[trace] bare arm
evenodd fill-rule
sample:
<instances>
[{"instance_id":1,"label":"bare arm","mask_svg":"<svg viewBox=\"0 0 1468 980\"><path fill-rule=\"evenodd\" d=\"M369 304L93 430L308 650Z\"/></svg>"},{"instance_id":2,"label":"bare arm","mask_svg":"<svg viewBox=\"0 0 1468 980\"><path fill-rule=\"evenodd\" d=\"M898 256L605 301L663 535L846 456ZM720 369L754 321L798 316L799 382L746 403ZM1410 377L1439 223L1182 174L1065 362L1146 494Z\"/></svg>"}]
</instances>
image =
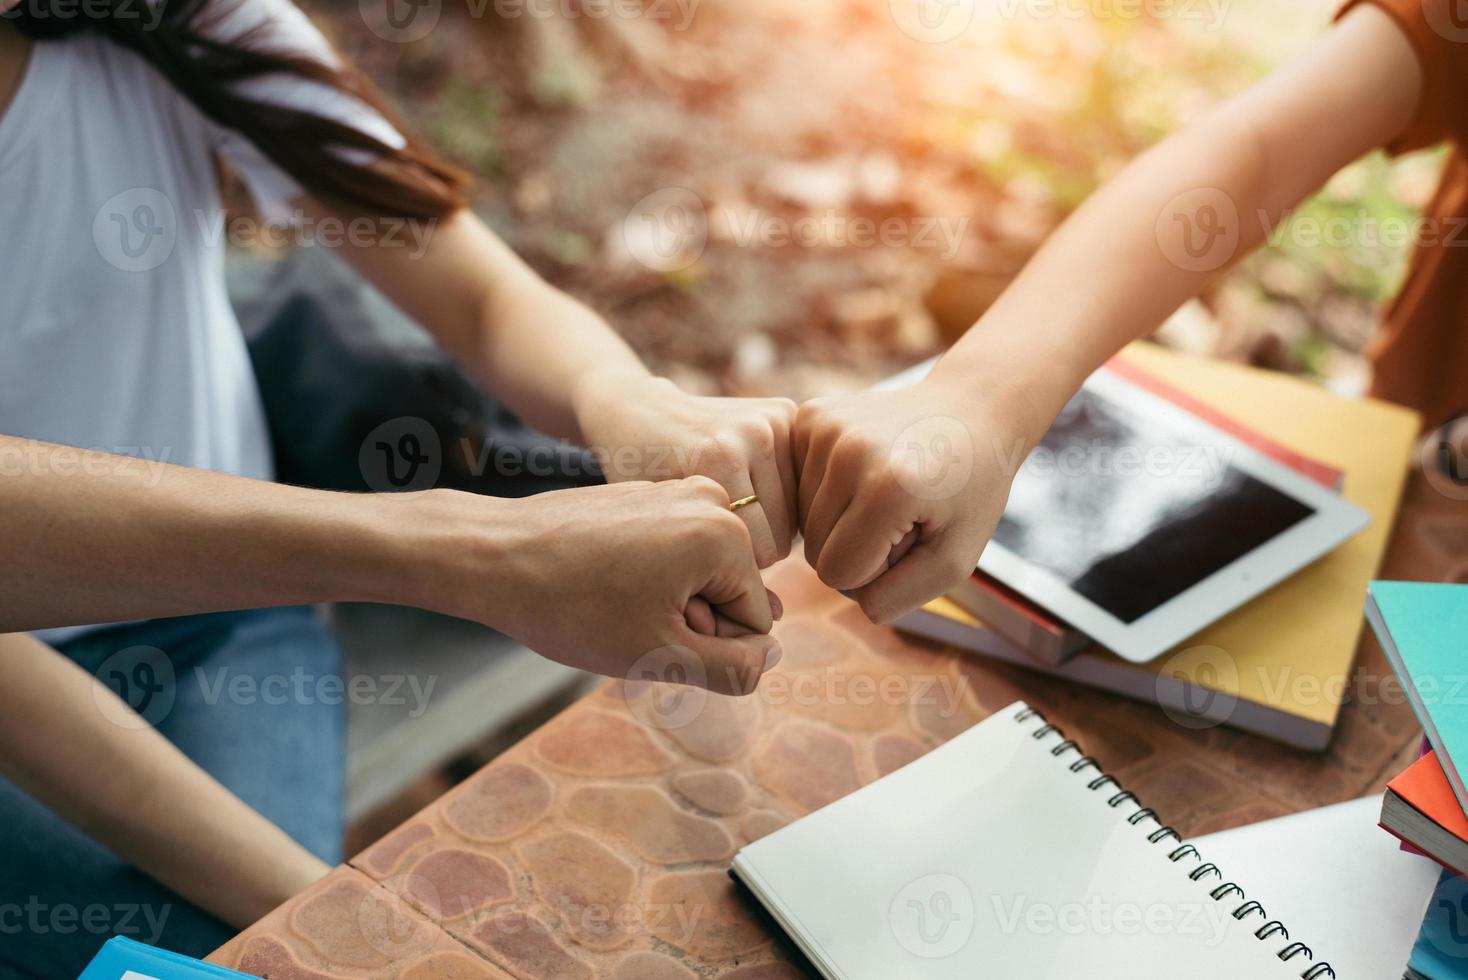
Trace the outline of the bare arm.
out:
<instances>
[{"instance_id":1,"label":"bare arm","mask_svg":"<svg viewBox=\"0 0 1468 980\"><path fill-rule=\"evenodd\" d=\"M93 677L54 650L24 634L0 635L0 771L32 796L128 862L232 926L243 928L329 871L328 867L209 776Z\"/></svg>"},{"instance_id":2,"label":"bare arm","mask_svg":"<svg viewBox=\"0 0 1468 980\"><path fill-rule=\"evenodd\" d=\"M1262 243L1284 214L1346 164L1390 140L1407 126L1417 105L1423 78L1414 52L1396 24L1379 9L1365 5L1353 11L1301 57L1142 155L1083 205L1052 236L1006 292L943 361L940 377L984 376L999 363L1019 370L1025 378L1043 374L1050 381L1035 383L1037 417L1045 426L1087 375L1128 342L1152 332L1181 303L1197 294L1213 274Z\"/></svg>"},{"instance_id":3,"label":"bare arm","mask_svg":"<svg viewBox=\"0 0 1468 980\"><path fill-rule=\"evenodd\" d=\"M394 581L414 573L398 542L406 530L394 527L395 513L410 509L404 498L325 493L0 435L0 538L6 541L4 574L0 576L0 632L246 608L387 597Z\"/></svg>"},{"instance_id":4,"label":"bare arm","mask_svg":"<svg viewBox=\"0 0 1468 980\"><path fill-rule=\"evenodd\" d=\"M342 243L340 255L435 337L486 388L537 429L599 449L608 481L655 480L700 475L716 480L734 500L758 494L759 504L740 510L761 568L786 555L795 532L795 484L790 433L796 406L784 398L712 398L687 395L666 379L655 378L603 318L534 274L479 218L466 211L444 219L426 232L426 246L419 254L385 243ZM319 217L333 215L329 206L305 201L305 210Z\"/></svg>"},{"instance_id":5,"label":"bare arm","mask_svg":"<svg viewBox=\"0 0 1468 980\"><path fill-rule=\"evenodd\" d=\"M829 585L854 591L869 616L887 622L953 586L971 573L1001 514L1015 470L1083 380L1129 341L1146 335L1228 263L1260 244L1285 212L1341 167L1407 128L1420 95L1423 77L1414 52L1396 25L1380 10L1366 5L1353 11L1295 62L1144 154L1093 196L1055 232L997 302L941 361L927 381L905 392L883 392L811 402L802 407L796 429L800 516L808 558ZM958 474L946 483L930 481L934 473Z\"/></svg>"}]
</instances>

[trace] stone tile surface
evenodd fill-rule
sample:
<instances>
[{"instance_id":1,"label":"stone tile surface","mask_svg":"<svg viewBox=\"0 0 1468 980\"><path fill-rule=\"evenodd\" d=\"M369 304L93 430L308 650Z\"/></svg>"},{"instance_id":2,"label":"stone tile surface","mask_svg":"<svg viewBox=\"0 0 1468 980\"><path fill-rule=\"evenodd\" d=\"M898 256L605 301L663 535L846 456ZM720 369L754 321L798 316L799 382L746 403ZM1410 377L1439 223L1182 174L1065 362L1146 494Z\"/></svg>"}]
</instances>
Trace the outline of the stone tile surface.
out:
<instances>
[{"instance_id":1,"label":"stone tile surface","mask_svg":"<svg viewBox=\"0 0 1468 980\"><path fill-rule=\"evenodd\" d=\"M314 887L220 950L220 961L269 977L514 977L518 980L793 980L803 975L791 953L735 891L725 873L733 850L906 763L1016 699L1029 700L1186 837L1376 792L1412 756L1418 731L1405 699L1389 696L1387 663L1366 630L1347 705L1330 749L1313 755L1224 728L1182 728L1154 708L912 640L867 623L853 604L820 585L806 565L791 559L772 576L789 612L778 630L787 654L754 696L734 700L689 689L609 682ZM1454 506L1415 480L1382 576L1441 579L1464 576L1463 552L1447 540L1461 527Z\"/></svg>"}]
</instances>

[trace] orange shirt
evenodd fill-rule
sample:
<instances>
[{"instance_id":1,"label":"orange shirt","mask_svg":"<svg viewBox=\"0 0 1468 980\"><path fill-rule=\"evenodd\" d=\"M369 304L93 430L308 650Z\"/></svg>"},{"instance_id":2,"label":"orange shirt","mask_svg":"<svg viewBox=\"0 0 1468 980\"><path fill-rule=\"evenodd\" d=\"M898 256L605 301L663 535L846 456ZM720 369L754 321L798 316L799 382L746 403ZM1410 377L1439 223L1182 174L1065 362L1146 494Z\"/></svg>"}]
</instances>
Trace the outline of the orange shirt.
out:
<instances>
[{"instance_id":1,"label":"orange shirt","mask_svg":"<svg viewBox=\"0 0 1468 980\"><path fill-rule=\"evenodd\" d=\"M1461 12L1459 0L1348 0L1338 16L1360 3L1373 3L1395 19L1416 51L1424 73L1423 92L1412 124L1386 148L1398 154L1449 140L1451 152L1439 186L1428 207L1404 285L1386 313L1385 329L1368 350L1376 368L1372 394L1418 409L1431 427L1468 408L1468 157L1468 105L1468 17Z\"/></svg>"}]
</instances>

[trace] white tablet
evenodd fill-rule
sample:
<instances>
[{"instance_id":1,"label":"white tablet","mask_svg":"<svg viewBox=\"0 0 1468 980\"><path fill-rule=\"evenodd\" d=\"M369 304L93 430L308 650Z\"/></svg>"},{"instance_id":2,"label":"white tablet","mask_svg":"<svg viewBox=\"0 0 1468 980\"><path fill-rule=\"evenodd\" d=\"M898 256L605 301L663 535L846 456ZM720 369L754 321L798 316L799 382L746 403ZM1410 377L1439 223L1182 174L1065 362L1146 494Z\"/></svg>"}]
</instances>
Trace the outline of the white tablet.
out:
<instances>
[{"instance_id":1,"label":"white tablet","mask_svg":"<svg viewBox=\"0 0 1468 980\"><path fill-rule=\"evenodd\" d=\"M1368 515L1336 494L1177 405L1103 368L1089 378L1018 472L1004 513L978 567L1133 662L1149 661L1340 544L1370 523ZM882 385L896 387L919 380L931 365L923 365Z\"/></svg>"}]
</instances>

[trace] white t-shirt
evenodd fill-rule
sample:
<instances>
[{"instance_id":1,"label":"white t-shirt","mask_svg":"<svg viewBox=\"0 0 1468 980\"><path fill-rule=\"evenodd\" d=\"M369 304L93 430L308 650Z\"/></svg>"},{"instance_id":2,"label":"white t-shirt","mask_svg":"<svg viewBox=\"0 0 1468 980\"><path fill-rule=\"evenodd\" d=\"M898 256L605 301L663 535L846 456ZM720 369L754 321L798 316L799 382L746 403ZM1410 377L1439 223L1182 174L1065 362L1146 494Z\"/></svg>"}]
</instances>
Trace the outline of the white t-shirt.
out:
<instances>
[{"instance_id":1,"label":"white t-shirt","mask_svg":"<svg viewBox=\"0 0 1468 980\"><path fill-rule=\"evenodd\" d=\"M221 155L247 184L261 212L278 220L289 215L300 188L241 135L212 123L141 57L100 37L85 35L33 45L23 79L0 122L0 254L4 261L0 311L0 433L264 479L274 474L261 399L236 317L227 298L223 265L226 248L214 155ZM324 40L289 0L243 0L214 30L221 37L263 22L260 42L325 59L333 58ZM345 121L395 146L402 140L386 121L353 97L314 83L275 77L253 81L250 93ZM35 465L30 459L0 459L0 475Z\"/></svg>"}]
</instances>

